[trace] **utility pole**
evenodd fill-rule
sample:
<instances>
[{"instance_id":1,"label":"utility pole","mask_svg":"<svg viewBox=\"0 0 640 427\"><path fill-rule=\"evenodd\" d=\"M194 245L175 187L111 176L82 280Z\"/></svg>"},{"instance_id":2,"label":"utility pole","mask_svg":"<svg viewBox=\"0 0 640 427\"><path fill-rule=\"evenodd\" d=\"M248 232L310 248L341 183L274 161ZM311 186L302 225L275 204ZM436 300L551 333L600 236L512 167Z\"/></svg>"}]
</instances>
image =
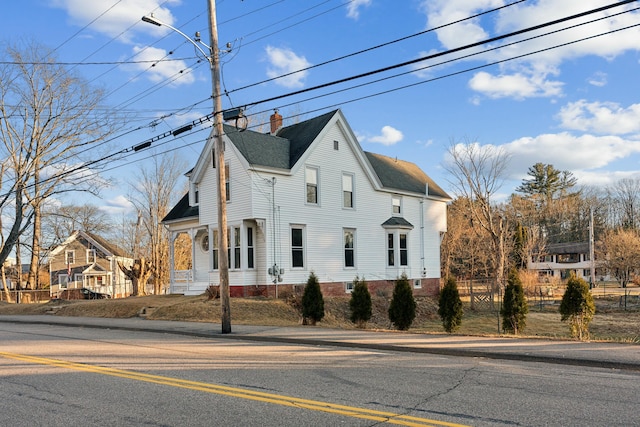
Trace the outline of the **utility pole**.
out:
<instances>
[{"instance_id":1,"label":"utility pole","mask_svg":"<svg viewBox=\"0 0 640 427\"><path fill-rule=\"evenodd\" d=\"M231 326L228 254L226 199L226 173L225 169L223 131L222 102L220 84L219 52L218 43L215 0L208 0L209 16L211 60L212 92L214 112L215 149L216 163L218 174L218 198L217 202L218 214L218 237L219 285L221 304L221 329L222 334L231 333Z\"/></svg>"},{"instance_id":2,"label":"utility pole","mask_svg":"<svg viewBox=\"0 0 640 427\"><path fill-rule=\"evenodd\" d=\"M590 288L595 287L595 262L594 239L594 224L593 207L590 207L589 233L589 246L590 268Z\"/></svg>"}]
</instances>

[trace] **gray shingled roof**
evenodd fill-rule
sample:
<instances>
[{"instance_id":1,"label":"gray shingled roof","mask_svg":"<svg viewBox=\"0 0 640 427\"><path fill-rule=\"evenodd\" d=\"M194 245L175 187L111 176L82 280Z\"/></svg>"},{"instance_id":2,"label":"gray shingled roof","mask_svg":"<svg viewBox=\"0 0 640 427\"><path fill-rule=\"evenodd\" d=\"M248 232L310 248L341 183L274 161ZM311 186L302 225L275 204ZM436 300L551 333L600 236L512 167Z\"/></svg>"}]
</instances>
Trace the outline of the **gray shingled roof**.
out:
<instances>
[{"instance_id":1,"label":"gray shingled roof","mask_svg":"<svg viewBox=\"0 0 640 427\"><path fill-rule=\"evenodd\" d=\"M323 115L298 123L283 128L278 131L276 136L249 131L240 131L234 127L225 125L224 131L226 135L250 164L285 169L291 169L302 156L337 111L335 110Z\"/></svg>"},{"instance_id":2,"label":"gray shingled roof","mask_svg":"<svg viewBox=\"0 0 640 427\"><path fill-rule=\"evenodd\" d=\"M163 219L162 222L165 222L180 219L184 219L192 217L199 217L199 206L189 206L189 195L187 192L174 207L170 211Z\"/></svg>"},{"instance_id":3,"label":"gray shingled roof","mask_svg":"<svg viewBox=\"0 0 640 427\"><path fill-rule=\"evenodd\" d=\"M432 196L450 199L450 196L416 165L413 163L369 152L364 152L368 159L376 174L385 188L411 192L425 195L428 187L428 196Z\"/></svg>"}]
</instances>

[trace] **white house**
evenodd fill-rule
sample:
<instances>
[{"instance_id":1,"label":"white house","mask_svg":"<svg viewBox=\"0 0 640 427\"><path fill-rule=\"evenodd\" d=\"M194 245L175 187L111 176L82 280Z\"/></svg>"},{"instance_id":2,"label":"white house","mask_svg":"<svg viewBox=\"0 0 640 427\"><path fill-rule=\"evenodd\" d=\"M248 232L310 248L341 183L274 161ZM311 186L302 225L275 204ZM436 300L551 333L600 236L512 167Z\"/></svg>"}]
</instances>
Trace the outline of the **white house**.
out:
<instances>
[{"instance_id":1,"label":"white house","mask_svg":"<svg viewBox=\"0 0 640 427\"><path fill-rule=\"evenodd\" d=\"M338 295L348 293L356 276L366 280L372 293L384 288L392 289L393 281L405 273L413 285L415 295L436 295L439 289L441 236L446 232L446 204L451 198L415 164L363 151L341 111L337 110L287 127L281 127L282 117L276 112L271 118L271 133L265 134L224 125L225 158L227 177L227 216L229 251L229 283L232 296L268 295L276 296L306 282L311 272L315 273L325 294ZM171 293L200 294L210 285L218 285L217 241L217 173L214 162L214 138L210 138L195 166L188 174L191 189L163 220L171 234ZM191 242L191 260L176 270L176 240L187 235Z\"/></svg>"},{"instance_id":2,"label":"white house","mask_svg":"<svg viewBox=\"0 0 640 427\"><path fill-rule=\"evenodd\" d=\"M539 277L542 281L565 280L573 273L576 277L581 278L588 282L591 282L591 273L592 261L590 257L590 251L589 242L573 242L571 243L557 243L547 245L543 254L533 255L529 261L527 268L538 272ZM604 276L599 274L601 269L597 267L596 272L596 280L604 280Z\"/></svg>"}]
</instances>

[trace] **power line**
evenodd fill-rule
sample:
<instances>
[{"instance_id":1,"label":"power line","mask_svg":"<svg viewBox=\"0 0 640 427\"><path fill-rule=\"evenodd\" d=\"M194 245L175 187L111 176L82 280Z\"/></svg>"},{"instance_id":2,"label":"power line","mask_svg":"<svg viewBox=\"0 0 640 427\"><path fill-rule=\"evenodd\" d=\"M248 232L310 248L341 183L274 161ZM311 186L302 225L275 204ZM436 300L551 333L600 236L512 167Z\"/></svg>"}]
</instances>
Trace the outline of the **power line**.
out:
<instances>
[{"instance_id":1,"label":"power line","mask_svg":"<svg viewBox=\"0 0 640 427\"><path fill-rule=\"evenodd\" d=\"M513 57L474 67L440 76L424 81L391 89L346 101L321 108L313 111L322 110L376 96L408 88L483 68L561 47L602 36L627 29L639 26L640 24L637 24L613 30L549 47ZM155 142L170 136L177 136L180 130L189 127L189 130L211 120L216 113L215 112L194 121L189 124L157 136L138 144L101 158L84 164L64 172L65 175L74 173L80 170L112 158L118 155L123 155L132 152L137 152L149 147ZM631 2L637 0L630 0L619 3L603 7L539 25L505 35L488 39L493 41L529 31L580 17L599 11ZM447 52L456 52L469 47L470 45L453 49ZM540 36L529 38L511 44L520 43ZM445 62L450 62L464 58L467 56L447 61ZM561 29L547 33L546 35L561 31ZM257 105L265 101L260 101L249 105ZM564 29L572 28L583 24L578 24ZM488 41L471 44L473 45L489 42ZM620 13L628 13L636 9ZM593 22L604 18L600 18L589 22ZM55 176L50 179L59 178ZM282 96L277 99L286 97Z\"/></svg>"},{"instance_id":2,"label":"power line","mask_svg":"<svg viewBox=\"0 0 640 427\"><path fill-rule=\"evenodd\" d=\"M371 51L384 47L441 29L460 23L486 15L523 2L528 0L518 0L511 3L464 18L445 24L406 36L354 52L335 58L304 68L278 76L273 78L267 79L241 87L228 91L231 93L246 89L286 77L332 63L349 58Z\"/></svg>"},{"instance_id":3,"label":"power line","mask_svg":"<svg viewBox=\"0 0 640 427\"><path fill-rule=\"evenodd\" d=\"M486 44L547 27L603 11L637 1L639 0L624 0L617 3L604 6L569 16L508 33L458 47L389 66L366 72L319 85L264 99L247 105L253 106L304 93L324 88L362 78L425 61Z\"/></svg>"}]
</instances>

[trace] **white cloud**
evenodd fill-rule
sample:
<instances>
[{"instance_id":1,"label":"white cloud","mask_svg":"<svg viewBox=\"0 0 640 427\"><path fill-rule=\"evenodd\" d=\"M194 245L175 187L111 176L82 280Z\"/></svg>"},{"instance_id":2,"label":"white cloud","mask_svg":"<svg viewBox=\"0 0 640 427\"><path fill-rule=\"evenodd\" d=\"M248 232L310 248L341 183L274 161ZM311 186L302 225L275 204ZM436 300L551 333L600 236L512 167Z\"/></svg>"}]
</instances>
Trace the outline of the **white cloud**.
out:
<instances>
[{"instance_id":1,"label":"white cloud","mask_svg":"<svg viewBox=\"0 0 640 427\"><path fill-rule=\"evenodd\" d=\"M141 62L129 65L125 67L139 71L145 71L145 76L154 82L159 82L167 79L171 79L174 86L193 83L195 79L194 75L183 60L176 61L164 61L156 63L153 67L151 62ZM157 61L165 59L169 56L166 50L153 47L142 47L134 46L133 51L135 56L133 61Z\"/></svg>"},{"instance_id":2,"label":"white cloud","mask_svg":"<svg viewBox=\"0 0 640 427\"><path fill-rule=\"evenodd\" d=\"M115 197L104 201L106 202L98 207L109 215L114 215L133 212L135 210L133 205L124 195L119 195Z\"/></svg>"},{"instance_id":3,"label":"white cloud","mask_svg":"<svg viewBox=\"0 0 640 427\"><path fill-rule=\"evenodd\" d=\"M378 143L388 146L395 144L399 142L403 139L403 133L400 131L390 126L384 126L381 130L381 134L367 139L371 142Z\"/></svg>"},{"instance_id":4,"label":"white cloud","mask_svg":"<svg viewBox=\"0 0 640 427\"><path fill-rule=\"evenodd\" d=\"M268 59L270 65L267 70L267 76L270 78L275 78L282 75L294 73L285 77L275 80L275 83L288 88L299 88L304 86L304 79L308 76L308 71L296 71L305 69L312 65L308 62L304 56L298 56L290 49L267 46L266 51Z\"/></svg>"},{"instance_id":5,"label":"white cloud","mask_svg":"<svg viewBox=\"0 0 640 427\"><path fill-rule=\"evenodd\" d=\"M607 74L602 72L597 72L587 79L588 83L592 85L598 87L602 87L608 84L607 75Z\"/></svg>"},{"instance_id":6,"label":"white cloud","mask_svg":"<svg viewBox=\"0 0 640 427\"><path fill-rule=\"evenodd\" d=\"M124 0L116 2L114 6L110 7L113 2L76 0L50 0L48 5L65 10L69 16L71 23L81 27L91 23L87 31L96 31L111 37L118 37L121 42L131 42L132 33L125 31L141 19L141 17L153 12L155 17L169 24L174 24L174 19L168 7L181 4L181 0L169 0L165 1L155 0ZM169 29L141 23L135 29L148 32L165 32Z\"/></svg>"},{"instance_id":7,"label":"white cloud","mask_svg":"<svg viewBox=\"0 0 640 427\"><path fill-rule=\"evenodd\" d=\"M615 161L640 153L640 140L625 139L617 136L596 136L587 134L579 136L566 132L555 134L544 134L534 137L523 137L503 146L511 156L510 167L514 174L524 172L532 165L538 162L554 165L557 169L575 171L587 171L605 167Z\"/></svg>"},{"instance_id":8,"label":"white cloud","mask_svg":"<svg viewBox=\"0 0 640 427\"><path fill-rule=\"evenodd\" d=\"M625 108L616 103L608 102L588 102L584 100L570 103L563 107L558 115L563 128L605 134L623 135L627 134L640 133L640 104L634 104Z\"/></svg>"},{"instance_id":9,"label":"white cloud","mask_svg":"<svg viewBox=\"0 0 640 427\"><path fill-rule=\"evenodd\" d=\"M371 5L372 0L351 0L347 7L347 17L357 20L359 17L360 9Z\"/></svg>"},{"instance_id":10,"label":"white cloud","mask_svg":"<svg viewBox=\"0 0 640 427\"><path fill-rule=\"evenodd\" d=\"M520 73L505 75L494 76L486 72L477 72L469 82L469 86L474 90L492 98L499 98L510 97L520 99L535 97L540 97L559 96L562 92L562 83L558 81L550 81L539 75L532 75L528 76Z\"/></svg>"},{"instance_id":11,"label":"white cloud","mask_svg":"<svg viewBox=\"0 0 640 427\"><path fill-rule=\"evenodd\" d=\"M556 97L562 95L559 77L560 65L566 61L588 56L596 56L609 60L628 51L640 51L640 28L636 27L552 49L548 48L636 24L640 15L637 11L615 16L611 15L633 6L623 6L573 21L572 24L610 15L610 18L545 36L465 59L465 61L481 61L489 63L508 59L540 50L549 49L542 52L501 63L499 77L489 79L487 73L475 75L470 84L471 88L491 97L515 97L520 99L532 96ZM540 0L536 2L527 2L509 7L481 19L469 20L437 30L437 36L444 49L451 49L499 35L530 27L608 4L602 0L585 0L578 2L559 2L555 0ZM499 6L503 6L505 2L501 0L423 0L422 9L426 15L428 28L450 23ZM606 84L606 76L594 75L588 83L595 85ZM545 33L557 28L551 27L524 34L523 38ZM513 43L513 38L493 43L491 47L498 47L502 44ZM499 84L498 88L494 91L489 84Z\"/></svg>"}]
</instances>

